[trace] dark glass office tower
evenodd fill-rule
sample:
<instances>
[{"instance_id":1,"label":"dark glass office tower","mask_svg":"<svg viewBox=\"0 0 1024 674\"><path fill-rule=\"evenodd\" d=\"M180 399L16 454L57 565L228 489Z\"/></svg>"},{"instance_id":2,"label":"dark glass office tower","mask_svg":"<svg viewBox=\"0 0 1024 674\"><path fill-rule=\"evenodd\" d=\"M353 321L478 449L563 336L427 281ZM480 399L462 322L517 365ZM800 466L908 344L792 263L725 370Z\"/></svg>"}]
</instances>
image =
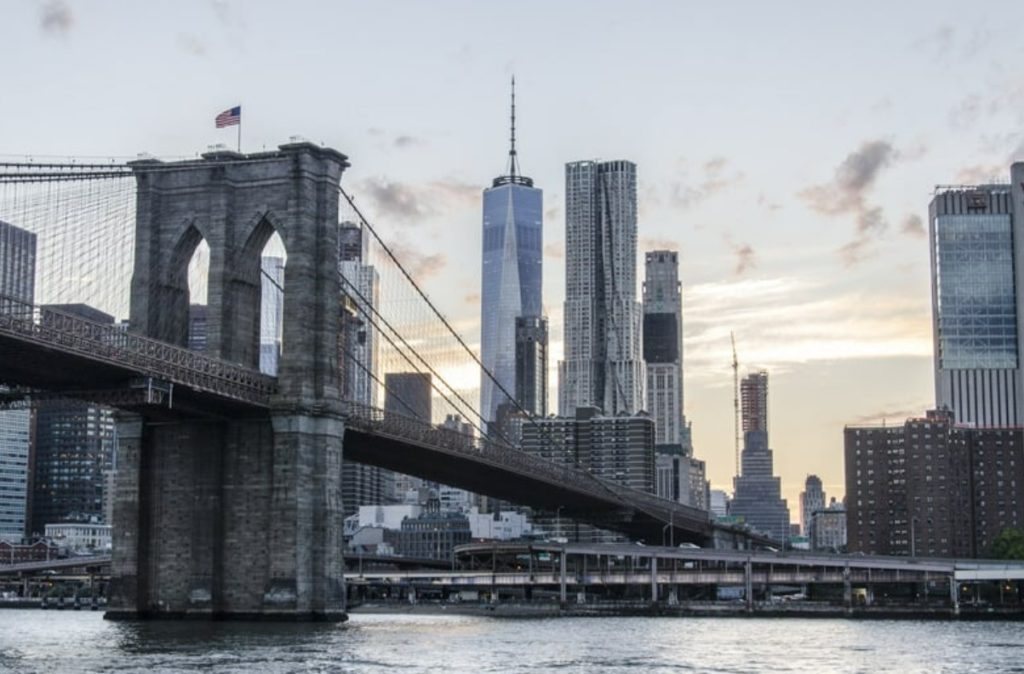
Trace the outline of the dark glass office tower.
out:
<instances>
[{"instance_id":1,"label":"dark glass office tower","mask_svg":"<svg viewBox=\"0 0 1024 674\"><path fill-rule=\"evenodd\" d=\"M515 395L519 406L529 414L538 417L546 417L548 408L547 379L548 359L547 355L548 337L548 328L546 318L535 316L524 316L516 318L515 347L516 371Z\"/></svg>"},{"instance_id":2,"label":"dark glass office tower","mask_svg":"<svg viewBox=\"0 0 1024 674\"><path fill-rule=\"evenodd\" d=\"M1024 421L1024 378L1021 371L1020 336L1024 319L1022 285L1024 278L1024 216L1020 206L1024 201L1024 162L1012 165L1010 184L945 187L937 188L929 209L929 237L931 258L936 407L951 411L957 423L986 428L1020 426Z\"/></svg>"},{"instance_id":3,"label":"dark glass office tower","mask_svg":"<svg viewBox=\"0 0 1024 674\"><path fill-rule=\"evenodd\" d=\"M0 540L18 541L26 532L29 514L29 471L32 446L32 414L30 410L0 410ZM35 234L0 220L0 313L7 311L21 312L21 304L32 304L34 300L34 287L37 238Z\"/></svg>"}]
</instances>

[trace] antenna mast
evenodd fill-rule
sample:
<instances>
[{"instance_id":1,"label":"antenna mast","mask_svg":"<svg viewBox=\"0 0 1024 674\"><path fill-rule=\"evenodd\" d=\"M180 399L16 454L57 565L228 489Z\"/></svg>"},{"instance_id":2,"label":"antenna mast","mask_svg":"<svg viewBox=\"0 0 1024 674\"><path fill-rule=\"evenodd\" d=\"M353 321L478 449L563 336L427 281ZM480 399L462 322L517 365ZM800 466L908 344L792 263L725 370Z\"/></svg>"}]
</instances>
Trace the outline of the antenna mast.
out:
<instances>
[{"instance_id":1,"label":"antenna mast","mask_svg":"<svg viewBox=\"0 0 1024 674\"><path fill-rule=\"evenodd\" d=\"M511 122L510 126L511 130L510 140L509 163L509 175L514 179L517 173L517 153L515 147L515 80L513 75L511 79Z\"/></svg>"},{"instance_id":2,"label":"antenna mast","mask_svg":"<svg viewBox=\"0 0 1024 674\"><path fill-rule=\"evenodd\" d=\"M736 345L734 334L730 331L730 335L733 357L732 364L734 383L734 441L735 463L735 473L737 477L740 475L740 405L739 388L738 369L739 365L737 356Z\"/></svg>"}]
</instances>

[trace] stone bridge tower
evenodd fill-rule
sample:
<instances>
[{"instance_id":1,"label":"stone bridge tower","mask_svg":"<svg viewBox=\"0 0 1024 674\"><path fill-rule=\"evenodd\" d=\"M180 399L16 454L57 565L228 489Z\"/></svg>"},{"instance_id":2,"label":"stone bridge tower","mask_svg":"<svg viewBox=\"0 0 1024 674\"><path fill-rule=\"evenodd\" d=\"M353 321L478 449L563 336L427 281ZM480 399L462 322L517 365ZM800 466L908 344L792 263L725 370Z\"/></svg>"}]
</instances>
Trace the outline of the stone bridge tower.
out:
<instances>
[{"instance_id":1,"label":"stone bridge tower","mask_svg":"<svg viewBox=\"0 0 1024 674\"><path fill-rule=\"evenodd\" d=\"M343 154L307 143L294 143L272 152L245 155L225 151L206 154L199 160L168 163L148 160L133 163L138 188L134 271L131 293L131 331L183 346L187 343L189 320L188 264L201 239L209 245L207 355L258 368L261 288L259 256L275 231L286 247L282 346L276 395L269 410L247 409L219 417L185 413L163 418L132 414L119 417L119 469L116 492L110 618L183 617L337 620L346 617L342 549L341 464L344 429L339 394L337 351L339 296L337 231L340 176L348 164Z\"/></svg>"}]
</instances>

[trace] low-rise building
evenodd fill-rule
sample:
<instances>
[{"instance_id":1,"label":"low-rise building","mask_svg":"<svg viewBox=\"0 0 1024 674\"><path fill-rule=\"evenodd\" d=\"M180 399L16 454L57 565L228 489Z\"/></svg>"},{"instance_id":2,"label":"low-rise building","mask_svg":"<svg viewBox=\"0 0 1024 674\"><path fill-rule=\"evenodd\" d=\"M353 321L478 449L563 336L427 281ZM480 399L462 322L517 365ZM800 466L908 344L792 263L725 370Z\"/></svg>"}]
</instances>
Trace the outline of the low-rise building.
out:
<instances>
[{"instance_id":1,"label":"low-rise building","mask_svg":"<svg viewBox=\"0 0 1024 674\"><path fill-rule=\"evenodd\" d=\"M502 511L494 514L480 513L477 508L473 508L467 515L468 520L473 540L519 540L532 533L532 527L527 517L523 514L513 511Z\"/></svg>"},{"instance_id":2,"label":"low-rise building","mask_svg":"<svg viewBox=\"0 0 1024 674\"><path fill-rule=\"evenodd\" d=\"M810 527L811 546L813 550L838 552L845 551L847 543L847 526L846 511L844 505L833 497L828 507L816 510L811 514Z\"/></svg>"},{"instance_id":3,"label":"low-rise building","mask_svg":"<svg viewBox=\"0 0 1024 674\"><path fill-rule=\"evenodd\" d=\"M45 525L45 537L57 544L60 548L73 553L102 552L111 550L111 525L95 523L58 523Z\"/></svg>"},{"instance_id":4,"label":"low-rise building","mask_svg":"<svg viewBox=\"0 0 1024 674\"><path fill-rule=\"evenodd\" d=\"M0 565L16 564L51 560L61 558L64 554L55 542L40 539L28 543L0 540Z\"/></svg>"},{"instance_id":5,"label":"low-rise building","mask_svg":"<svg viewBox=\"0 0 1024 674\"><path fill-rule=\"evenodd\" d=\"M717 489L712 489L710 493L709 508L712 515L717 519L727 517L729 513L728 510L730 499L728 494L725 490Z\"/></svg>"},{"instance_id":6,"label":"low-rise building","mask_svg":"<svg viewBox=\"0 0 1024 674\"><path fill-rule=\"evenodd\" d=\"M446 513L441 511L439 501L431 499L422 513L417 517L407 517L402 521L400 530L393 537L395 551L400 556L427 559L450 559L456 546L470 543L472 536L469 521L466 516L458 513Z\"/></svg>"},{"instance_id":7,"label":"low-rise building","mask_svg":"<svg viewBox=\"0 0 1024 674\"><path fill-rule=\"evenodd\" d=\"M656 447L655 467L656 471L656 494L661 497L704 510L708 510L708 485L705 474L705 462L687 455L677 446L661 445Z\"/></svg>"}]
</instances>

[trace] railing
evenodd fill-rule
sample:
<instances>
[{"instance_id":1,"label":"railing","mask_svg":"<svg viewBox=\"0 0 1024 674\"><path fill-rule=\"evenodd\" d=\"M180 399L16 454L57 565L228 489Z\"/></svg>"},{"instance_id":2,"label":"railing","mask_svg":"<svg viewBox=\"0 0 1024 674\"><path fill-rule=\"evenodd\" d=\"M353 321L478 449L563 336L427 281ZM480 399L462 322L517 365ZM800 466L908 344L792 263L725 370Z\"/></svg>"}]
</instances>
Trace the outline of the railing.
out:
<instances>
[{"instance_id":1,"label":"railing","mask_svg":"<svg viewBox=\"0 0 1024 674\"><path fill-rule=\"evenodd\" d=\"M503 468L511 468L523 473L541 476L554 484L567 484L579 490L601 496L605 496L596 478L582 471L538 458L507 445L484 438L479 438L450 429L440 428L428 422L354 402L344 402L343 407L348 426L365 432L392 437L446 450Z\"/></svg>"},{"instance_id":2,"label":"railing","mask_svg":"<svg viewBox=\"0 0 1024 674\"><path fill-rule=\"evenodd\" d=\"M277 380L246 367L226 362L180 347L129 332L121 326L96 322L71 313L31 305L0 294L0 333L131 370L193 389L259 406L266 407L277 388ZM638 509L657 519L682 525L707 523L707 513L659 497L603 480L576 467L549 461L491 439L478 438L420 420L353 402L343 402L348 426L365 431L439 448L505 469L540 478L552 484L566 487L621 507Z\"/></svg>"},{"instance_id":3,"label":"railing","mask_svg":"<svg viewBox=\"0 0 1024 674\"><path fill-rule=\"evenodd\" d=\"M658 519L668 521L676 514L675 523L681 526L709 523L709 516L703 511L685 506L647 493L605 481L583 470L537 457L500 442L438 427L425 421L353 402L343 404L347 426L364 432L392 437L442 449L524 474L539 477L553 484L564 486L625 508L637 508Z\"/></svg>"},{"instance_id":4,"label":"railing","mask_svg":"<svg viewBox=\"0 0 1024 674\"><path fill-rule=\"evenodd\" d=\"M122 326L100 323L67 312L31 305L0 294L0 333L77 354L89 359L127 368L145 375L167 380L178 385L259 406L268 406L270 397L277 391L277 380L249 368L217 359L180 347L129 332Z\"/></svg>"}]
</instances>

